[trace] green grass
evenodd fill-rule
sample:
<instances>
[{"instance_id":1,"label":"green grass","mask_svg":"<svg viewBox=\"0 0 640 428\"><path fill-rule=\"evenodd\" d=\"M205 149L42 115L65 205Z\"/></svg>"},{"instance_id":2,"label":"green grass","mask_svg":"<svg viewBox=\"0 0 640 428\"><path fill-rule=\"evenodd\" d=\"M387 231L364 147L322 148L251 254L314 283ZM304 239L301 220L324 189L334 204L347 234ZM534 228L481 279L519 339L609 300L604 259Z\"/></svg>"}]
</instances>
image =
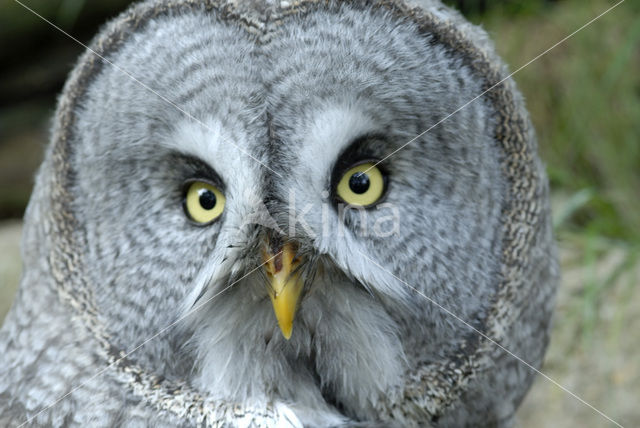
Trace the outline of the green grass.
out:
<instances>
[{"instance_id":1,"label":"green grass","mask_svg":"<svg viewBox=\"0 0 640 428\"><path fill-rule=\"evenodd\" d=\"M557 345L560 355L581 355L600 354L603 340L614 356L629 337L629 325L637 325L638 310L631 302L638 294L638 273L640 269L640 2L628 0L518 73L514 77L524 95L539 138L540 153L547 166L553 194L554 228L562 248L571 248L572 257L562 259L563 293L568 293L558 308L555 334L566 339ZM514 71L615 4L612 0L566 0L557 2L531 1L526 4L518 0L499 2L488 0L489 9L484 15L471 15L470 19L484 27L495 42L498 51ZM612 319L602 319L605 313L613 313Z\"/></svg>"},{"instance_id":2,"label":"green grass","mask_svg":"<svg viewBox=\"0 0 640 428\"><path fill-rule=\"evenodd\" d=\"M553 191L566 199L571 212L564 212L558 232L588 233L631 242L640 242L640 2L627 1L514 76L524 95L539 137L541 155L546 163ZM591 1L567 0L543 7L541 2L532 2L529 8L517 7L520 2L512 1L492 8L483 17L471 16L475 22L483 25L491 34L499 51L512 68L516 69L583 25L615 3L602 0Z\"/></svg>"}]
</instances>

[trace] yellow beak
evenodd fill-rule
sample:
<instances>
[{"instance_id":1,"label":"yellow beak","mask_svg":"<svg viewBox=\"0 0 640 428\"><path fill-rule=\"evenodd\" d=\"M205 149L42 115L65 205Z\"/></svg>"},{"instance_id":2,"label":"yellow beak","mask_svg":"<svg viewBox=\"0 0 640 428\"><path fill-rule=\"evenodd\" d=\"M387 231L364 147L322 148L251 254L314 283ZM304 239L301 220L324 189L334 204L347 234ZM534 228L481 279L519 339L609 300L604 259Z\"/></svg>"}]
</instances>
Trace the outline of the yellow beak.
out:
<instances>
[{"instance_id":1,"label":"yellow beak","mask_svg":"<svg viewBox=\"0 0 640 428\"><path fill-rule=\"evenodd\" d=\"M271 299L277 321L283 335L287 340L291 337L294 319L298 303L303 286L299 271L295 272L296 267L300 264L300 260L296 259L295 247L290 243L286 243L276 254L271 254L270 249L265 249L263 253L263 258L265 262L265 269L270 282L269 294Z\"/></svg>"}]
</instances>

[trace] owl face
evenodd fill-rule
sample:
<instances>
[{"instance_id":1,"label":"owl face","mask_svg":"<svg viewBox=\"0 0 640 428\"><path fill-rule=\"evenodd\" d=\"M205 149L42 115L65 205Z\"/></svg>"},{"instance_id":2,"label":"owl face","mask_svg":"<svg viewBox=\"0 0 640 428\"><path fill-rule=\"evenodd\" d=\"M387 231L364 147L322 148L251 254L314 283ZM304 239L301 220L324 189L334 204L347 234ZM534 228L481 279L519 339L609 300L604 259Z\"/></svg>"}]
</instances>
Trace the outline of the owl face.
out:
<instances>
[{"instance_id":1,"label":"owl face","mask_svg":"<svg viewBox=\"0 0 640 428\"><path fill-rule=\"evenodd\" d=\"M178 327L136 353L137 361L171 376L184 378L213 395L243 401L265 396L292 399L308 421L337 407L354 416L367 416L378 397L400 390L402 375L417 363L444 357L465 339L457 323L405 285L409 284L466 320L483 320L488 296L497 288L501 250L500 214L505 185L500 170L500 155L492 137L493 117L481 98L404 147L407 142L483 91L479 83L457 57L407 23L384 12L346 4L287 19L275 35L264 41L209 11L191 11L150 21L108 59L118 67L104 66L91 84L78 116L74 160L77 212L81 213L88 250L85 263L99 309L119 346L128 349L204 302L201 309L187 317Z\"/></svg>"}]
</instances>

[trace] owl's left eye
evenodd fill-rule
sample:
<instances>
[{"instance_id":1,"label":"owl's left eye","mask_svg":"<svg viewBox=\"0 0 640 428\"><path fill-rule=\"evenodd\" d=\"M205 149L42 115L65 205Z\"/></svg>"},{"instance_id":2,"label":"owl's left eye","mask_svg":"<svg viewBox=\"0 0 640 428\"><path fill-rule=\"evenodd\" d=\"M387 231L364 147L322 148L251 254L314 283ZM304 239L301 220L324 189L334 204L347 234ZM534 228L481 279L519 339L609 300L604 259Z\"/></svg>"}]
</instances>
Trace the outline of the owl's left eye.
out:
<instances>
[{"instance_id":1,"label":"owl's left eye","mask_svg":"<svg viewBox=\"0 0 640 428\"><path fill-rule=\"evenodd\" d=\"M192 181L186 183L186 194L184 200L184 209L189 218L200 225L207 225L220 217L224 209L226 199L222 192L215 186L209 183L202 181Z\"/></svg>"},{"instance_id":2,"label":"owl's left eye","mask_svg":"<svg viewBox=\"0 0 640 428\"><path fill-rule=\"evenodd\" d=\"M370 162L366 162L354 166L347 170L341 178L337 185L336 192L338 197L350 205L366 207L374 204L380 200L384 193L386 184L385 177L380 169L374 164Z\"/></svg>"}]
</instances>

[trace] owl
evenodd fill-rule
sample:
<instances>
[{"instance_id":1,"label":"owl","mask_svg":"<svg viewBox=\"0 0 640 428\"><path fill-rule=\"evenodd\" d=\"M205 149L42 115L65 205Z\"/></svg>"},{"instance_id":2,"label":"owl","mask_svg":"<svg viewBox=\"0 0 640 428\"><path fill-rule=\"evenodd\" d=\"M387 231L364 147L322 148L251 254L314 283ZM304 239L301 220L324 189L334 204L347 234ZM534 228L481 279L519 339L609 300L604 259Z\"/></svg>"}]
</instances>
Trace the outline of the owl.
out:
<instances>
[{"instance_id":1,"label":"owl","mask_svg":"<svg viewBox=\"0 0 640 428\"><path fill-rule=\"evenodd\" d=\"M318 1L153 0L135 4L103 28L72 71L57 105L51 137L25 217L22 253L25 267L19 292L0 333L0 426L136 426L297 427L354 426L416 427L509 426L543 359L558 275L551 230L547 182L523 99L484 32L435 0Z\"/></svg>"}]
</instances>

